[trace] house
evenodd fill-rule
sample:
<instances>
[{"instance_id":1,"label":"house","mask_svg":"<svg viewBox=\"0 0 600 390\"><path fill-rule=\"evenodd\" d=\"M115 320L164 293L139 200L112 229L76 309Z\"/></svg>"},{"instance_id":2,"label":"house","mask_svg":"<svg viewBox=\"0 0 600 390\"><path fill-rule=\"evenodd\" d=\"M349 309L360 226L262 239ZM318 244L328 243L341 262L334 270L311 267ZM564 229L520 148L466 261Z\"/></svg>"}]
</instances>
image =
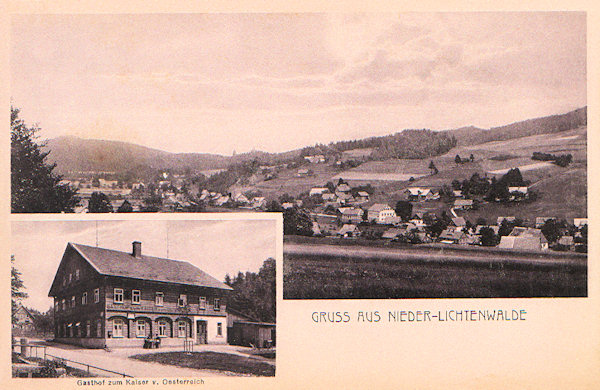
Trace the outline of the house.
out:
<instances>
[{"instance_id":1,"label":"house","mask_svg":"<svg viewBox=\"0 0 600 390\"><path fill-rule=\"evenodd\" d=\"M365 191L358 191L356 196L355 198L355 202L358 203L365 203L369 201L369 193Z\"/></svg>"},{"instance_id":2,"label":"house","mask_svg":"<svg viewBox=\"0 0 600 390\"><path fill-rule=\"evenodd\" d=\"M336 215L322 214L312 214L311 216L313 220L317 225L319 233L313 233L315 234L330 235L334 235L339 231L338 218ZM313 226L313 231L315 230Z\"/></svg>"},{"instance_id":3,"label":"house","mask_svg":"<svg viewBox=\"0 0 600 390\"><path fill-rule=\"evenodd\" d=\"M360 235L360 231L355 224L344 224L341 229L337 232L337 235L347 238L352 237L356 237Z\"/></svg>"},{"instance_id":4,"label":"house","mask_svg":"<svg viewBox=\"0 0 600 390\"><path fill-rule=\"evenodd\" d=\"M224 195L215 200L214 203L217 206L222 206L226 203L230 201L230 199L229 195Z\"/></svg>"},{"instance_id":5,"label":"house","mask_svg":"<svg viewBox=\"0 0 600 390\"><path fill-rule=\"evenodd\" d=\"M19 304L14 314L14 320L12 326L13 329L30 330L34 329L34 318L30 311L23 306Z\"/></svg>"},{"instance_id":6,"label":"house","mask_svg":"<svg viewBox=\"0 0 600 390\"><path fill-rule=\"evenodd\" d=\"M537 228L541 228L544 224L544 223L549 220L556 219L553 217L536 217L535 223L535 227Z\"/></svg>"},{"instance_id":7,"label":"house","mask_svg":"<svg viewBox=\"0 0 600 390\"><path fill-rule=\"evenodd\" d=\"M228 343L232 345L252 346L260 348L264 348L271 347L276 345L275 331L276 327L276 323L261 322L238 311L227 307L227 329Z\"/></svg>"},{"instance_id":8,"label":"house","mask_svg":"<svg viewBox=\"0 0 600 390\"><path fill-rule=\"evenodd\" d=\"M382 234L382 239L394 239L401 235L405 232L405 230L398 228L391 228L387 230Z\"/></svg>"},{"instance_id":9,"label":"house","mask_svg":"<svg viewBox=\"0 0 600 390\"><path fill-rule=\"evenodd\" d=\"M135 182L137 183L133 183L131 187L132 190L144 190L145 188L145 184L142 182Z\"/></svg>"},{"instance_id":10,"label":"house","mask_svg":"<svg viewBox=\"0 0 600 390\"><path fill-rule=\"evenodd\" d=\"M240 192L232 195L231 199L235 202L242 204L249 204L250 202L248 198L243 194Z\"/></svg>"},{"instance_id":11,"label":"house","mask_svg":"<svg viewBox=\"0 0 600 390\"><path fill-rule=\"evenodd\" d=\"M574 237L570 236L563 236L558 240L558 244L562 246L564 246L570 249L574 246Z\"/></svg>"},{"instance_id":12,"label":"house","mask_svg":"<svg viewBox=\"0 0 600 390\"><path fill-rule=\"evenodd\" d=\"M231 288L188 262L143 255L141 241L132 243L131 253L72 243L68 243L48 294L54 299L54 333L55 341L94 348L117 347L142 347L146 338L150 336L161 338L161 345L183 345L183 340L191 340L198 344L211 343L227 343L227 328L226 299Z\"/></svg>"},{"instance_id":13,"label":"house","mask_svg":"<svg viewBox=\"0 0 600 390\"><path fill-rule=\"evenodd\" d=\"M452 221L453 223L458 229L463 230L466 228L466 220L462 217L455 217L457 218L452 218Z\"/></svg>"},{"instance_id":14,"label":"house","mask_svg":"<svg viewBox=\"0 0 600 390\"><path fill-rule=\"evenodd\" d=\"M454 197L457 198L463 198L463 195L462 190L453 190L453 192L452 192Z\"/></svg>"},{"instance_id":15,"label":"house","mask_svg":"<svg viewBox=\"0 0 600 390\"><path fill-rule=\"evenodd\" d=\"M385 204L373 204L367 211L367 218L369 222L374 222L383 224L390 223L389 221L395 220L398 218L395 211L389 205Z\"/></svg>"},{"instance_id":16,"label":"house","mask_svg":"<svg viewBox=\"0 0 600 390\"><path fill-rule=\"evenodd\" d=\"M585 225L588 225L588 221L587 218L574 218L574 220L573 224L578 228L580 228Z\"/></svg>"},{"instance_id":17,"label":"house","mask_svg":"<svg viewBox=\"0 0 600 390\"><path fill-rule=\"evenodd\" d=\"M318 195L322 195L327 192L328 192L328 189L323 187L314 187L316 188L311 188L311 190L309 192L309 196Z\"/></svg>"},{"instance_id":18,"label":"house","mask_svg":"<svg viewBox=\"0 0 600 390\"><path fill-rule=\"evenodd\" d=\"M336 199L336 195L332 193L326 192L321 195L323 200L327 202L328 201L334 201Z\"/></svg>"},{"instance_id":19,"label":"house","mask_svg":"<svg viewBox=\"0 0 600 390\"><path fill-rule=\"evenodd\" d=\"M432 200L439 199L440 197L439 193L435 192L428 188L413 187L409 187L405 192L409 201L415 201Z\"/></svg>"},{"instance_id":20,"label":"house","mask_svg":"<svg viewBox=\"0 0 600 390\"><path fill-rule=\"evenodd\" d=\"M312 156L306 156L303 158L311 163L324 163L325 161L326 160L324 155L316 155Z\"/></svg>"},{"instance_id":21,"label":"house","mask_svg":"<svg viewBox=\"0 0 600 390\"><path fill-rule=\"evenodd\" d=\"M252 208L257 209L263 208L267 206L266 205L267 202L265 197L255 197L252 199L251 206Z\"/></svg>"},{"instance_id":22,"label":"house","mask_svg":"<svg viewBox=\"0 0 600 390\"><path fill-rule=\"evenodd\" d=\"M548 249L548 241L542 233L540 229L521 227L514 227L510 234L507 236L503 236L498 246L500 248L518 249L531 250L544 250Z\"/></svg>"},{"instance_id":23,"label":"house","mask_svg":"<svg viewBox=\"0 0 600 390\"><path fill-rule=\"evenodd\" d=\"M357 224L362 222L363 220L363 216L364 212L362 209L358 208L340 208L341 212L341 214L340 219L342 223L348 223Z\"/></svg>"},{"instance_id":24,"label":"house","mask_svg":"<svg viewBox=\"0 0 600 390\"><path fill-rule=\"evenodd\" d=\"M522 196L524 196L528 194L528 187L526 186L509 186L508 188L508 192L512 194L518 194Z\"/></svg>"},{"instance_id":25,"label":"house","mask_svg":"<svg viewBox=\"0 0 600 390\"><path fill-rule=\"evenodd\" d=\"M282 208L285 210L290 209L295 207L294 203L289 202L285 202L281 204Z\"/></svg>"},{"instance_id":26,"label":"house","mask_svg":"<svg viewBox=\"0 0 600 390\"><path fill-rule=\"evenodd\" d=\"M309 176L309 170L307 169L301 168L303 169L298 169L297 174L298 177L305 177Z\"/></svg>"},{"instance_id":27,"label":"house","mask_svg":"<svg viewBox=\"0 0 600 390\"><path fill-rule=\"evenodd\" d=\"M99 184L101 188L113 188L117 187L118 181L116 180L107 180L100 178L99 180Z\"/></svg>"},{"instance_id":28,"label":"house","mask_svg":"<svg viewBox=\"0 0 600 390\"><path fill-rule=\"evenodd\" d=\"M456 199L453 208L456 209L461 209L463 210L472 209L474 203L472 199Z\"/></svg>"},{"instance_id":29,"label":"house","mask_svg":"<svg viewBox=\"0 0 600 390\"><path fill-rule=\"evenodd\" d=\"M463 232L459 230L451 229L446 229L439 235L438 239L441 243L454 244L466 244L467 235Z\"/></svg>"}]
</instances>

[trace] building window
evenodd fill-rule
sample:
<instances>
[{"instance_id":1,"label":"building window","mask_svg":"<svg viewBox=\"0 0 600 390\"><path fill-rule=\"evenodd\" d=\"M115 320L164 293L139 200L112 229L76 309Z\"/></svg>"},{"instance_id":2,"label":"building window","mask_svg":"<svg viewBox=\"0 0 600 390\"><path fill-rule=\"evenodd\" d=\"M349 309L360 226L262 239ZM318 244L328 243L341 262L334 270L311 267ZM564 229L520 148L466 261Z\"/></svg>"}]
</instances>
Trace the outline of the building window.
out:
<instances>
[{"instance_id":1,"label":"building window","mask_svg":"<svg viewBox=\"0 0 600 390\"><path fill-rule=\"evenodd\" d=\"M178 324L178 337L182 338L185 337L186 337L186 322L184 321L179 321Z\"/></svg>"},{"instance_id":2,"label":"building window","mask_svg":"<svg viewBox=\"0 0 600 390\"><path fill-rule=\"evenodd\" d=\"M119 288L115 288L114 291L114 295L113 299L114 303L123 303L123 289Z\"/></svg>"},{"instance_id":3,"label":"building window","mask_svg":"<svg viewBox=\"0 0 600 390\"><path fill-rule=\"evenodd\" d=\"M217 336L222 336L222 323L220 322L218 323L217 324Z\"/></svg>"},{"instance_id":4,"label":"building window","mask_svg":"<svg viewBox=\"0 0 600 390\"><path fill-rule=\"evenodd\" d=\"M163 306L164 302L164 294L161 292L156 292L155 301L156 306Z\"/></svg>"},{"instance_id":5,"label":"building window","mask_svg":"<svg viewBox=\"0 0 600 390\"><path fill-rule=\"evenodd\" d=\"M71 303L71 307L73 307L73 309L76 305L76 297L74 296L72 296Z\"/></svg>"},{"instance_id":6,"label":"building window","mask_svg":"<svg viewBox=\"0 0 600 390\"><path fill-rule=\"evenodd\" d=\"M71 283L72 281L72 273L69 273L69 279L68 283Z\"/></svg>"},{"instance_id":7,"label":"building window","mask_svg":"<svg viewBox=\"0 0 600 390\"><path fill-rule=\"evenodd\" d=\"M58 301L56 302L55 303L55 311L59 311L60 306Z\"/></svg>"},{"instance_id":8,"label":"building window","mask_svg":"<svg viewBox=\"0 0 600 390\"><path fill-rule=\"evenodd\" d=\"M167 325L165 321L163 320L162 320L158 322L158 335L161 337L167 337Z\"/></svg>"},{"instance_id":9,"label":"building window","mask_svg":"<svg viewBox=\"0 0 600 390\"><path fill-rule=\"evenodd\" d=\"M183 307L187 305L187 296L184 294L180 294L178 302L178 306L181 307Z\"/></svg>"},{"instance_id":10,"label":"building window","mask_svg":"<svg viewBox=\"0 0 600 390\"><path fill-rule=\"evenodd\" d=\"M66 300L64 299L62 299L62 310L66 310Z\"/></svg>"},{"instance_id":11,"label":"building window","mask_svg":"<svg viewBox=\"0 0 600 390\"><path fill-rule=\"evenodd\" d=\"M79 269L76 269L75 274L75 279L78 280L79 280L80 274Z\"/></svg>"},{"instance_id":12,"label":"building window","mask_svg":"<svg viewBox=\"0 0 600 390\"><path fill-rule=\"evenodd\" d=\"M94 290L94 302L97 303L99 302L100 298L100 293L98 288Z\"/></svg>"},{"instance_id":13,"label":"building window","mask_svg":"<svg viewBox=\"0 0 600 390\"><path fill-rule=\"evenodd\" d=\"M145 321L141 320L138 320L137 323L137 334L136 332L137 337L145 337L146 335L146 325Z\"/></svg>"},{"instance_id":14,"label":"building window","mask_svg":"<svg viewBox=\"0 0 600 390\"><path fill-rule=\"evenodd\" d=\"M117 318L113 320L113 337L123 337L123 326L124 328L123 320L119 318Z\"/></svg>"},{"instance_id":15,"label":"building window","mask_svg":"<svg viewBox=\"0 0 600 390\"><path fill-rule=\"evenodd\" d=\"M87 303L87 292L84 292L82 295L82 305L86 305Z\"/></svg>"},{"instance_id":16,"label":"building window","mask_svg":"<svg viewBox=\"0 0 600 390\"><path fill-rule=\"evenodd\" d=\"M102 337L102 320L97 320L96 336L99 338Z\"/></svg>"},{"instance_id":17,"label":"building window","mask_svg":"<svg viewBox=\"0 0 600 390\"><path fill-rule=\"evenodd\" d=\"M132 290L132 304L140 304L140 290Z\"/></svg>"},{"instance_id":18,"label":"building window","mask_svg":"<svg viewBox=\"0 0 600 390\"><path fill-rule=\"evenodd\" d=\"M206 297L202 296L200 296L199 299L199 309L203 310L206 309Z\"/></svg>"},{"instance_id":19,"label":"building window","mask_svg":"<svg viewBox=\"0 0 600 390\"><path fill-rule=\"evenodd\" d=\"M66 277L63 277L63 286L67 285L66 284Z\"/></svg>"},{"instance_id":20,"label":"building window","mask_svg":"<svg viewBox=\"0 0 600 390\"><path fill-rule=\"evenodd\" d=\"M215 298L214 301L214 310L216 311L220 311L220 300L219 298Z\"/></svg>"},{"instance_id":21,"label":"building window","mask_svg":"<svg viewBox=\"0 0 600 390\"><path fill-rule=\"evenodd\" d=\"M86 325L86 335L84 336L88 337L91 337L91 325L90 320L87 320Z\"/></svg>"}]
</instances>

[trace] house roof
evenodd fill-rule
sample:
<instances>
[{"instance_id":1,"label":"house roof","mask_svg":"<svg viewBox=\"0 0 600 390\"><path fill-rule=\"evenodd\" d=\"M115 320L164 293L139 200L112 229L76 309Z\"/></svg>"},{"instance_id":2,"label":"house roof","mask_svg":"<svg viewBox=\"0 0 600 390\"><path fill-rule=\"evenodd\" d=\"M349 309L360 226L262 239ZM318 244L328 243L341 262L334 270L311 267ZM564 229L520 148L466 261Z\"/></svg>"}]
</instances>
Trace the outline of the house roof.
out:
<instances>
[{"instance_id":1,"label":"house roof","mask_svg":"<svg viewBox=\"0 0 600 390\"><path fill-rule=\"evenodd\" d=\"M348 184L342 183L336 187L336 191L338 191L347 192L351 190L351 189Z\"/></svg>"},{"instance_id":2,"label":"house roof","mask_svg":"<svg viewBox=\"0 0 600 390\"><path fill-rule=\"evenodd\" d=\"M516 219L517 218L513 216L503 217L505 216L501 216L497 218L497 224L499 225L505 220L507 220L507 222L514 222Z\"/></svg>"},{"instance_id":3,"label":"house roof","mask_svg":"<svg viewBox=\"0 0 600 390\"><path fill-rule=\"evenodd\" d=\"M522 237L532 237L537 238L541 240L541 242L548 242L540 229L516 226L513 229L509 235L509 236Z\"/></svg>"},{"instance_id":4,"label":"house roof","mask_svg":"<svg viewBox=\"0 0 600 390\"><path fill-rule=\"evenodd\" d=\"M471 199L456 199L454 203L455 206L469 206L473 205L473 200Z\"/></svg>"},{"instance_id":5,"label":"house roof","mask_svg":"<svg viewBox=\"0 0 600 390\"><path fill-rule=\"evenodd\" d=\"M340 230L339 230L338 234L343 235L347 233L353 232L357 230L357 226L352 224L344 224Z\"/></svg>"},{"instance_id":6,"label":"house roof","mask_svg":"<svg viewBox=\"0 0 600 390\"><path fill-rule=\"evenodd\" d=\"M531 236L502 236L498 248L513 249L537 250L541 250L541 241L539 238Z\"/></svg>"},{"instance_id":7,"label":"house roof","mask_svg":"<svg viewBox=\"0 0 600 390\"><path fill-rule=\"evenodd\" d=\"M412 187L407 188L407 190L410 194L412 196L425 196L430 193L431 190L428 188Z\"/></svg>"},{"instance_id":8,"label":"house roof","mask_svg":"<svg viewBox=\"0 0 600 390\"><path fill-rule=\"evenodd\" d=\"M360 191L356 194L358 194L358 196L365 197L369 197L369 196L368 192L364 191Z\"/></svg>"},{"instance_id":9,"label":"house roof","mask_svg":"<svg viewBox=\"0 0 600 390\"><path fill-rule=\"evenodd\" d=\"M559 243L561 245L573 245L574 243L574 237L570 236L562 236L559 240L558 244Z\"/></svg>"},{"instance_id":10,"label":"house roof","mask_svg":"<svg viewBox=\"0 0 600 390\"><path fill-rule=\"evenodd\" d=\"M387 230L382 234L382 238L387 239L395 238L404 232L404 229L396 228L391 228Z\"/></svg>"},{"instance_id":11,"label":"house roof","mask_svg":"<svg viewBox=\"0 0 600 390\"><path fill-rule=\"evenodd\" d=\"M465 236L465 235L462 231L458 231L450 229L445 229L439 236L440 239L445 239L458 240Z\"/></svg>"},{"instance_id":12,"label":"house roof","mask_svg":"<svg viewBox=\"0 0 600 390\"><path fill-rule=\"evenodd\" d=\"M390 206L386 204L376 203L377 204L373 204L368 210L369 211L373 211L378 212L391 209L391 207Z\"/></svg>"},{"instance_id":13,"label":"house roof","mask_svg":"<svg viewBox=\"0 0 600 390\"><path fill-rule=\"evenodd\" d=\"M344 215L352 215L361 216L364 214L363 210L359 208L354 208L351 207L347 208L340 208L339 211Z\"/></svg>"},{"instance_id":14,"label":"house roof","mask_svg":"<svg viewBox=\"0 0 600 390\"><path fill-rule=\"evenodd\" d=\"M455 217L457 218L452 218L452 220L455 226L459 227L462 226L466 226L466 220L463 218L465 217Z\"/></svg>"},{"instance_id":15,"label":"house roof","mask_svg":"<svg viewBox=\"0 0 600 390\"><path fill-rule=\"evenodd\" d=\"M78 244L68 243L74 249L100 274L105 275L183 284L205 287L232 290L232 288L219 281L190 263L185 261L175 260L144 255L139 258L134 257L130 253Z\"/></svg>"},{"instance_id":16,"label":"house roof","mask_svg":"<svg viewBox=\"0 0 600 390\"><path fill-rule=\"evenodd\" d=\"M509 192L516 192L527 193L528 191L528 187L526 186L509 186L508 189Z\"/></svg>"}]
</instances>

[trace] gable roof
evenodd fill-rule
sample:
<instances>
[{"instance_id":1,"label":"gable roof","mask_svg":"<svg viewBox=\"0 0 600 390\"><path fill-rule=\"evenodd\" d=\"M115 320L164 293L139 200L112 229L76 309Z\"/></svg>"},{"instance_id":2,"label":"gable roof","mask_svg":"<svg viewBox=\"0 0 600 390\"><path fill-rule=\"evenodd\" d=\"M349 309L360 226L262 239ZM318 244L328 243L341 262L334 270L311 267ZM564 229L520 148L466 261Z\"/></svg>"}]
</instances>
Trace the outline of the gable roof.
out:
<instances>
[{"instance_id":1,"label":"gable roof","mask_svg":"<svg viewBox=\"0 0 600 390\"><path fill-rule=\"evenodd\" d=\"M455 217L457 218L452 218L452 220L455 226L459 227L464 226L466 226L466 220L463 218L465 217Z\"/></svg>"},{"instance_id":2,"label":"gable roof","mask_svg":"<svg viewBox=\"0 0 600 390\"><path fill-rule=\"evenodd\" d=\"M130 253L78 244L70 243L68 245L77 251L96 271L102 275L124 277L155 281L166 282L229 290L233 289L188 262L144 255L139 258L134 257Z\"/></svg>"},{"instance_id":3,"label":"gable roof","mask_svg":"<svg viewBox=\"0 0 600 390\"><path fill-rule=\"evenodd\" d=\"M385 210L391 210L391 208L389 205L385 204L377 203L378 204L374 204L367 210L370 211L379 212Z\"/></svg>"},{"instance_id":4,"label":"gable roof","mask_svg":"<svg viewBox=\"0 0 600 390\"><path fill-rule=\"evenodd\" d=\"M347 233L352 233L358 230L356 225L350 224L344 224L337 234L342 235L343 235Z\"/></svg>"},{"instance_id":5,"label":"gable roof","mask_svg":"<svg viewBox=\"0 0 600 390\"><path fill-rule=\"evenodd\" d=\"M403 233L404 230L399 228L391 228L387 230L382 234L382 238L387 239L391 239L396 237Z\"/></svg>"},{"instance_id":6,"label":"gable roof","mask_svg":"<svg viewBox=\"0 0 600 390\"><path fill-rule=\"evenodd\" d=\"M454 206L469 206L473 205L473 200L471 199L458 199L454 201Z\"/></svg>"},{"instance_id":7,"label":"gable roof","mask_svg":"<svg viewBox=\"0 0 600 390\"><path fill-rule=\"evenodd\" d=\"M502 236L499 244L498 245L499 248L512 249L539 250L541 249L541 241L539 238L531 236Z\"/></svg>"}]
</instances>

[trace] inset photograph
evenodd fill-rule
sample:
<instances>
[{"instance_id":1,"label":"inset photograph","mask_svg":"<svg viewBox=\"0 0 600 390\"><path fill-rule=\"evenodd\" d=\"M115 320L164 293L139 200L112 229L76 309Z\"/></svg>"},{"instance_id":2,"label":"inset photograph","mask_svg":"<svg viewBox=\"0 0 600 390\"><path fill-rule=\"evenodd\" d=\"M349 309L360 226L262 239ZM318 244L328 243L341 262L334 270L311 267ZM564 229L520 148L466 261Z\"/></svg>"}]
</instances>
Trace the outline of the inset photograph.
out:
<instances>
[{"instance_id":1,"label":"inset photograph","mask_svg":"<svg viewBox=\"0 0 600 390\"><path fill-rule=\"evenodd\" d=\"M12 223L11 289L12 307L12 377L162 377L197 378L205 376L274 376L276 339L276 220L156 220L152 221L32 221Z\"/></svg>"}]
</instances>

